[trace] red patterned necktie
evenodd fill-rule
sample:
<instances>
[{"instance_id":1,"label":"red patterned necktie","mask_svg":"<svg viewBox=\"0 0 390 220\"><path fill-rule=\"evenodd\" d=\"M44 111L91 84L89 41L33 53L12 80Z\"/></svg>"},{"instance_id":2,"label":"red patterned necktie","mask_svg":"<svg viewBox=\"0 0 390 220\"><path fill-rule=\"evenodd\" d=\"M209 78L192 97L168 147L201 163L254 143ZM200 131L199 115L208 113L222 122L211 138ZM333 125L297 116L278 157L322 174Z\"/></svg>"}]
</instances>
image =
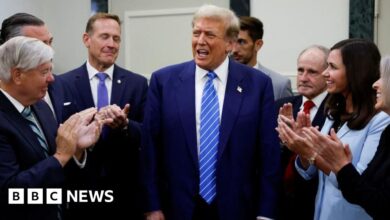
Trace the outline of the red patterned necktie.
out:
<instances>
[{"instance_id":1,"label":"red patterned necktie","mask_svg":"<svg viewBox=\"0 0 390 220\"><path fill-rule=\"evenodd\" d=\"M309 114L311 109L311 108L315 106L314 102L310 100L306 100L308 101L305 101L304 105L302 106L304 106L303 111L305 114Z\"/></svg>"}]
</instances>

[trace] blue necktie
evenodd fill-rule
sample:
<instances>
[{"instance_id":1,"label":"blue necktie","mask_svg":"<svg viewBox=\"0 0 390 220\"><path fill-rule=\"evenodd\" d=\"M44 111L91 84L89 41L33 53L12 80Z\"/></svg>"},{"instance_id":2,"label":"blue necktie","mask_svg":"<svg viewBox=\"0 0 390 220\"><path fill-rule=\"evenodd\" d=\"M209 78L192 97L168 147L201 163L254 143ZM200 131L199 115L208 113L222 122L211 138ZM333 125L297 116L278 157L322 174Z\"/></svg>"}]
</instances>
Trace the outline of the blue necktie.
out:
<instances>
[{"instance_id":1,"label":"blue necktie","mask_svg":"<svg viewBox=\"0 0 390 220\"><path fill-rule=\"evenodd\" d=\"M47 143L45 137L43 133L39 127L35 118L33 115L30 107L25 107L21 113L24 118L27 119L28 122L30 127L36 135L39 142L44 151L45 155L48 156L48 148Z\"/></svg>"},{"instance_id":2,"label":"blue necktie","mask_svg":"<svg viewBox=\"0 0 390 220\"><path fill-rule=\"evenodd\" d=\"M203 92L201 105L200 122L200 147L199 160L200 182L200 195L206 202L210 204L214 199L216 195L216 169L217 157L219 138L219 129L220 125L219 116L219 106L218 97L216 91L214 87L213 80L218 76L213 72L207 73L208 79L205 85Z\"/></svg>"},{"instance_id":3,"label":"blue necktie","mask_svg":"<svg viewBox=\"0 0 390 220\"><path fill-rule=\"evenodd\" d=\"M108 105L109 104L108 99L108 92L107 88L105 84L105 79L109 76L105 73L102 73L100 72L95 75L99 78L99 82L97 90L97 106L98 110L103 107Z\"/></svg>"}]
</instances>

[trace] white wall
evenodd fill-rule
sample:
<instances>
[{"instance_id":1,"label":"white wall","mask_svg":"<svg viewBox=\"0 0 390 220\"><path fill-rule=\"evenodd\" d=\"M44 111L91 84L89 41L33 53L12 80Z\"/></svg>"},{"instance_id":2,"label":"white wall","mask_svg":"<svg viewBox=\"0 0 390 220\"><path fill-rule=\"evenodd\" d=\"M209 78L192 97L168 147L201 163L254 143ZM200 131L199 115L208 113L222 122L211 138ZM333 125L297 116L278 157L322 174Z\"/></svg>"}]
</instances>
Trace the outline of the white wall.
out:
<instances>
[{"instance_id":1,"label":"white wall","mask_svg":"<svg viewBox=\"0 0 390 220\"><path fill-rule=\"evenodd\" d=\"M1 0L0 15L0 20L2 21L6 18L15 13L20 12L29 12L38 15L42 11L40 6L39 8L39 4L35 4L38 3L43 0L30 1L32 0Z\"/></svg>"},{"instance_id":2,"label":"white wall","mask_svg":"<svg viewBox=\"0 0 390 220\"><path fill-rule=\"evenodd\" d=\"M82 36L88 19L90 15L90 1L88 0L44 0L45 4L44 3L45 14L42 18L48 26L53 35L54 39L53 46L56 52L54 60L54 72L60 74L75 68L79 66L87 60L87 51L82 42ZM29 0L33 2L37 0Z\"/></svg>"},{"instance_id":3,"label":"white wall","mask_svg":"<svg viewBox=\"0 0 390 220\"><path fill-rule=\"evenodd\" d=\"M290 77L293 81L293 86L295 89L296 60L299 53L305 48L313 44L319 44L330 47L338 41L343 39L348 38L349 14L349 0L295 0L291 1L285 0L251 0L251 15L260 19L264 24L264 44L259 53L258 59L264 65L272 69Z\"/></svg>"},{"instance_id":4,"label":"white wall","mask_svg":"<svg viewBox=\"0 0 390 220\"><path fill-rule=\"evenodd\" d=\"M30 13L44 20L54 37L54 41L53 46L56 52L54 60L54 73L62 73L74 68L86 60L86 50L82 44L81 37L87 20L89 16L90 6L90 1L86 0L69 0L65 1L59 0L1 0L0 15L0 21L1 21L17 12L23 12Z\"/></svg>"},{"instance_id":5,"label":"white wall","mask_svg":"<svg viewBox=\"0 0 390 220\"><path fill-rule=\"evenodd\" d=\"M390 55L390 1L388 0L377 0L378 6L378 21L377 44L381 52L382 56L386 55Z\"/></svg>"},{"instance_id":6,"label":"white wall","mask_svg":"<svg viewBox=\"0 0 390 220\"><path fill-rule=\"evenodd\" d=\"M163 67L192 59L191 41L192 31L191 23L193 15L198 8L186 8L153 10L135 11L128 11L125 15L123 27L124 31L122 35L124 40L124 45L122 45L126 59L125 60L125 67L137 73L142 74L148 78L150 77L152 72Z\"/></svg>"}]
</instances>

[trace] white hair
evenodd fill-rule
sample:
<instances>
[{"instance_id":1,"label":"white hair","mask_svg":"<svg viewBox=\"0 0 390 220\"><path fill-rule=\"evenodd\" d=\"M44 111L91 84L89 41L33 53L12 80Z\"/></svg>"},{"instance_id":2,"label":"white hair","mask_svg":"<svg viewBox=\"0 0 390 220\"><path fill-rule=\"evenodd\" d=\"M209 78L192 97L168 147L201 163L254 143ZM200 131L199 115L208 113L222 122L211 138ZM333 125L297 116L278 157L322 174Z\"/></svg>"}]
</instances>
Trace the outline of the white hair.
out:
<instances>
[{"instance_id":1,"label":"white hair","mask_svg":"<svg viewBox=\"0 0 390 220\"><path fill-rule=\"evenodd\" d=\"M237 16L236 16L234 12L228 9L219 7L214 5L204 4L206 5L201 6L195 13L192 20L192 26L193 28L195 23L198 19L205 18L209 18L221 21L225 24L225 31L226 29L225 36L228 38L234 40L237 38L239 31L239 20Z\"/></svg>"},{"instance_id":2,"label":"white hair","mask_svg":"<svg viewBox=\"0 0 390 220\"><path fill-rule=\"evenodd\" d=\"M388 55L381 59L380 69L382 82L382 95L384 102L384 106L385 104L386 108L390 108L390 56Z\"/></svg>"},{"instance_id":3,"label":"white hair","mask_svg":"<svg viewBox=\"0 0 390 220\"><path fill-rule=\"evenodd\" d=\"M24 71L30 70L35 68L44 63L52 60L53 58L54 52L52 48L41 41L37 39L23 36L18 36L10 39L0 46L0 80L4 82L9 82L11 75L11 68L18 68Z\"/></svg>"}]
</instances>

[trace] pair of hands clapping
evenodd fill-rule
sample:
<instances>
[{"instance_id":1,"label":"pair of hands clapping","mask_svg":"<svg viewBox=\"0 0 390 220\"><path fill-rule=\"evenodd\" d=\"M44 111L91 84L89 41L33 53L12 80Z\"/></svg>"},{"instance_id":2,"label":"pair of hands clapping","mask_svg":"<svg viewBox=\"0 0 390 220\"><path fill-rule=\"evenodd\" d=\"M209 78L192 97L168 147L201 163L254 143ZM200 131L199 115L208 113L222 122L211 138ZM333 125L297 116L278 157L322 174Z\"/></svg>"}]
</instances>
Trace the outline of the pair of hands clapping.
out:
<instances>
[{"instance_id":1,"label":"pair of hands clapping","mask_svg":"<svg viewBox=\"0 0 390 220\"><path fill-rule=\"evenodd\" d=\"M127 125L128 122L127 115L129 111L129 104L128 104L122 109L116 105L110 105L103 108L98 111L96 108L90 108L77 113L73 115L61 125L59 127L57 131L56 143L57 147L54 157L58 159L62 166L66 164L73 155L74 155L79 159L85 149L93 145L98 141L103 125L106 125L112 128L122 128Z\"/></svg>"},{"instance_id":2,"label":"pair of hands clapping","mask_svg":"<svg viewBox=\"0 0 390 220\"><path fill-rule=\"evenodd\" d=\"M314 164L326 174L332 171L336 173L345 165L349 163L352 159L351 153L348 144L344 145L337 136L333 128L332 130L331 128L330 135L325 135L319 132L318 127L311 126L310 115L302 112L299 112L295 121L293 117L292 106L290 103L284 105L279 109L278 126L276 129L279 133L279 137L285 146L300 156L301 163L305 169L311 164Z\"/></svg>"}]
</instances>

